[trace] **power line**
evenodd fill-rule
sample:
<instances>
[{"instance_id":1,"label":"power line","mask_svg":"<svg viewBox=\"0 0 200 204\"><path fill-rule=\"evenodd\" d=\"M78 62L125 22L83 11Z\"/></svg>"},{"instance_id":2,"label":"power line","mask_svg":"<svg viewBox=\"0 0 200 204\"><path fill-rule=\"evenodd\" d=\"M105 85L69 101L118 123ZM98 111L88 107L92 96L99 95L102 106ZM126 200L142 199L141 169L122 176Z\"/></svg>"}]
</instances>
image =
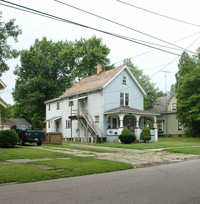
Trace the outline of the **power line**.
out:
<instances>
[{"instance_id":1,"label":"power line","mask_svg":"<svg viewBox=\"0 0 200 204\"><path fill-rule=\"evenodd\" d=\"M79 8L66 3L62 2L58 0L54 0L54 1L67 6L80 11L96 17L107 21L120 26L131 30L147 36L163 42L179 48L182 50L186 50L185 49L181 47L166 41L161 39L148 34L135 29L124 25L109 19L98 15L85 10ZM195 53L193 52L188 50L188 52L190 52Z\"/></svg>"},{"instance_id":2,"label":"power line","mask_svg":"<svg viewBox=\"0 0 200 204\"><path fill-rule=\"evenodd\" d=\"M195 33L194 33L180 39L173 42L171 43L175 43L186 39L200 33L199 31ZM147 51L143 53L136 55L132 57L127 58L130 59L142 56L143 55L150 53L156 50L154 49ZM112 64L117 64L124 61L125 60L123 60L119 61Z\"/></svg>"},{"instance_id":3,"label":"power line","mask_svg":"<svg viewBox=\"0 0 200 204\"><path fill-rule=\"evenodd\" d=\"M10 2L2 0L0 0L1 1L5 2L9 4L14 5L12 8L27 12L41 16L49 18L55 20L63 22L68 23L82 27L93 30L109 35L122 39L139 44L145 46L155 49L171 54L179 56L181 56L182 55L173 52L161 49L160 48L148 45L147 45L143 43L138 42L130 38L123 36L112 33L95 28L78 23L62 18L56 16L43 12L33 9L17 4ZM20 7L20 9L15 7L14 6ZM6 6L8 5L2 4L0 4ZM9 7L11 7L10 5Z\"/></svg>"},{"instance_id":4,"label":"power line","mask_svg":"<svg viewBox=\"0 0 200 204\"><path fill-rule=\"evenodd\" d=\"M171 61L165 66L161 69L152 75L151 74L150 78L158 73L168 66L172 63L177 59L177 57L175 58ZM196 41L200 39L200 37L196 38L188 47L188 48L192 46Z\"/></svg>"},{"instance_id":5,"label":"power line","mask_svg":"<svg viewBox=\"0 0 200 204\"><path fill-rule=\"evenodd\" d=\"M192 23L188 22L178 19L168 16L162 14L152 11L148 10L144 8L142 8L132 4L118 0L116 0L120 3L122 3L135 8L138 9L142 10L146 12L160 16L168 19L176 21L182 23L190 25L197 27L200 27L200 25L199 25Z\"/></svg>"}]
</instances>

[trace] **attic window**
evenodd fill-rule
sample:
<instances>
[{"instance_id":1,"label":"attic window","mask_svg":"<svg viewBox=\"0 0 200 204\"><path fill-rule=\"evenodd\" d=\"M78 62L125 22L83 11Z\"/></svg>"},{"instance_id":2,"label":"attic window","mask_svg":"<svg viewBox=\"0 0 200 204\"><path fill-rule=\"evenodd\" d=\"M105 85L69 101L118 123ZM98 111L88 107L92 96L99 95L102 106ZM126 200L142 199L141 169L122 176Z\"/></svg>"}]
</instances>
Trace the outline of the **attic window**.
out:
<instances>
[{"instance_id":1,"label":"attic window","mask_svg":"<svg viewBox=\"0 0 200 204\"><path fill-rule=\"evenodd\" d=\"M172 110L176 110L176 108L177 104L176 103L172 103Z\"/></svg>"},{"instance_id":2,"label":"attic window","mask_svg":"<svg viewBox=\"0 0 200 204\"><path fill-rule=\"evenodd\" d=\"M49 112L51 109L51 104L49 102L48 107Z\"/></svg>"},{"instance_id":3,"label":"attic window","mask_svg":"<svg viewBox=\"0 0 200 204\"><path fill-rule=\"evenodd\" d=\"M126 81L126 77L124 75L122 79L122 84L126 85L127 84Z\"/></svg>"}]
</instances>

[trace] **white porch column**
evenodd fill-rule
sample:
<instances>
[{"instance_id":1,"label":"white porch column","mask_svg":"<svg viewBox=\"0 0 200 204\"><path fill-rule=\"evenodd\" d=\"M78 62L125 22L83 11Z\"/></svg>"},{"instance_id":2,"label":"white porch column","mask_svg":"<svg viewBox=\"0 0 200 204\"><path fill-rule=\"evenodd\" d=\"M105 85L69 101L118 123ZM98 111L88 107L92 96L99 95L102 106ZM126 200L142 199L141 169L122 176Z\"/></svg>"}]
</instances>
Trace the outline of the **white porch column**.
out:
<instances>
[{"instance_id":1,"label":"white porch column","mask_svg":"<svg viewBox=\"0 0 200 204\"><path fill-rule=\"evenodd\" d=\"M123 126L123 122L125 114L120 114L118 115L120 120L120 125L118 133L118 135L120 135L124 127Z\"/></svg>"},{"instance_id":2,"label":"white porch column","mask_svg":"<svg viewBox=\"0 0 200 204\"><path fill-rule=\"evenodd\" d=\"M152 118L154 118L154 128L155 142L159 141L158 140L158 134L157 121L156 116Z\"/></svg>"},{"instance_id":3,"label":"white porch column","mask_svg":"<svg viewBox=\"0 0 200 204\"><path fill-rule=\"evenodd\" d=\"M139 120L141 116L137 115L135 115L136 119L136 122L135 133L137 140L140 140L140 131L139 124Z\"/></svg>"}]
</instances>

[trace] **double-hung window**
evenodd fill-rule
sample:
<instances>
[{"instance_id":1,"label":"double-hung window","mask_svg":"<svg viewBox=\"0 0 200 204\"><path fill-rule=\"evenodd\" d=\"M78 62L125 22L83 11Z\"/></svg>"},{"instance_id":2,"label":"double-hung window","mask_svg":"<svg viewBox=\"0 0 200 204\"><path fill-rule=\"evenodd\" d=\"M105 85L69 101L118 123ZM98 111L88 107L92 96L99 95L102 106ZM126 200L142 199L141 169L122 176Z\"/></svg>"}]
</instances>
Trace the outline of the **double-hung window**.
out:
<instances>
[{"instance_id":1,"label":"double-hung window","mask_svg":"<svg viewBox=\"0 0 200 204\"><path fill-rule=\"evenodd\" d=\"M180 121L178 120L177 124L178 122L178 130L182 130L182 125Z\"/></svg>"},{"instance_id":2,"label":"double-hung window","mask_svg":"<svg viewBox=\"0 0 200 204\"><path fill-rule=\"evenodd\" d=\"M120 93L120 106L129 106L129 93Z\"/></svg>"}]
</instances>

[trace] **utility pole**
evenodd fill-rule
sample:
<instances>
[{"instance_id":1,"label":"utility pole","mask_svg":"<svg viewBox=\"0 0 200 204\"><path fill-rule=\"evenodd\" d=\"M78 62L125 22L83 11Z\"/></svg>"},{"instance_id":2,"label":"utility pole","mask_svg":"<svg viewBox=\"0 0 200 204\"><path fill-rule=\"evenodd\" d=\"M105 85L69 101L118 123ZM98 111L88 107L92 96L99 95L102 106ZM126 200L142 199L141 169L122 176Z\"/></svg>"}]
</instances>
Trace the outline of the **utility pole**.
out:
<instances>
[{"instance_id":1,"label":"utility pole","mask_svg":"<svg viewBox=\"0 0 200 204\"><path fill-rule=\"evenodd\" d=\"M172 73L168 71L160 71L165 73L165 86L166 100L166 125L165 123L166 131L166 135L168 135L168 131L167 127L168 121L168 114L167 116L168 108L168 99L167 94L168 96L167 89L167 73Z\"/></svg>"}]
</instances>

